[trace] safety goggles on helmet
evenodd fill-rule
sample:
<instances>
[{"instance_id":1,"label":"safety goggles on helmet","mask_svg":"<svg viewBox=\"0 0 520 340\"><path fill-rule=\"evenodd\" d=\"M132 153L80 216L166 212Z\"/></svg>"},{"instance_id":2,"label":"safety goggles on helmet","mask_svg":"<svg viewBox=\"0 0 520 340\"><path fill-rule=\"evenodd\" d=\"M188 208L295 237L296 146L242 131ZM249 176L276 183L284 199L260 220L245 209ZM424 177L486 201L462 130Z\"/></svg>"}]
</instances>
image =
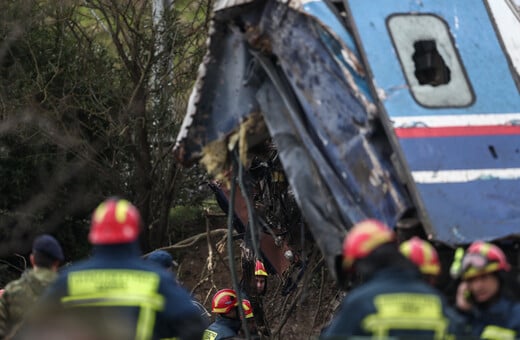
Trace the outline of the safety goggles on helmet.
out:
<instances>
[{"instance_id":1,"label":"safety goggles on helmet","mask_svg":"<svg viewBox=\"0 0 520 340\"><path fill-rule=\"evenodd\" d=\"M502 270L508 271L510 267L504 254L497 246L485 242L477 241L470 246L462 260L461 267L462 275L462 279L466 280L483 274L490 273Z\"/></svg>"}]
</instances>

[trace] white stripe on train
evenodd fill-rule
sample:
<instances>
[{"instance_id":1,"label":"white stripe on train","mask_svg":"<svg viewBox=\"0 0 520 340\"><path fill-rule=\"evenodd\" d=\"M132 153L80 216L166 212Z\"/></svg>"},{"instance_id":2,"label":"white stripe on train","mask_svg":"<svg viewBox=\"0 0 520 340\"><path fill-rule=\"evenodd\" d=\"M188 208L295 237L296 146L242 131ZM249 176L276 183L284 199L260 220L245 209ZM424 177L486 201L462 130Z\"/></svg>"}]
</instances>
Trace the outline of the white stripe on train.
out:
<instances>
[{"instance_id":1,"label":"white stripe on train","mask_svg":"<svg viewBox=\"0 0 520 340\"><path fill-rule=\"evenodd\" d=\"M439 183L462 183L475 181L494 180L515 180L520 179L520 168L508 168L506 169L477 169L455 170L425 171L412 171L412 175L416 183L430 184Z\"/></svg>"},{"instance_id":2,"label":"white stripe on train","mask_svg":"<svg viewBox=\"0 0 520 340\"><path fill-rule=\"evenodd\" d=\"M472 114L450 115L409 116L391 117L391 120L394 124L394 128L419 127L444 127L467 126L489 126L512 125L520 125L520 113L497 113L495 114Z\"/></svg>"}]
</instances>

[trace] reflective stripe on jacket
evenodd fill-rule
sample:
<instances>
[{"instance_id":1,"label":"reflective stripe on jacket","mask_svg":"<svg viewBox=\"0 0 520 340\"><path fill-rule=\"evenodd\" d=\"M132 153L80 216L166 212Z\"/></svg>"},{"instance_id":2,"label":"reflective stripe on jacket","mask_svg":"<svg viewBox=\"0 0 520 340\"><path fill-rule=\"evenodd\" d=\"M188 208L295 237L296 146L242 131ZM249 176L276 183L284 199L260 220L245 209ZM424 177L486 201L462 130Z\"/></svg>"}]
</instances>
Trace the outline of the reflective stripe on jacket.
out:
<instances>
[{"instance_id":1,"label":"reflective stripe on jacket","mask_svg":"<svg viewBox=\"0 0 520 340\"><path fill-rule=\"evenodd\" d=\"M520 304L505 298L506 297L500 297L498 301L486 308L474 307L466 317L467 321L471 326L472 334L478 336L483 339L515 339L520 337Z\"/></svg>"},{"instance_id":2,"label":"reflective stripe on jacket","mask_svg":"<svg viewBox=\"0 0 520 340\"><path fill-rule=\"evenodd\" d=\"M444 339L450 334L462 332L462 325L459 318L452 317L452 313L448 312L449 308L442 296L433 288L424 282L416 271L390 267L379 271L365 283L347 294L338 313L322 334L322 339L352 336L375 336L381 338L392 336L411 338L416 337L421 338Z\"/></svg>"},{"instance_id":3,"label":"reflective stripe on jacket","mask_svg":"<svg viewBox=\"0 0 520 340\"><path fill-rule=\"evenodd\" d=\"M72 266L60 276L44 298L44 304L57 306L66 311L85 314L90 311L88 317L113 320L121 327L129 329L134 339L142 340L178 337L182 339L201 339L204 329L204 323L197 308L192 304L190 295L176 283L171 273L140 258L137 243L116 245L96 246L93 258Z\"/></svg>"}]
</instances>

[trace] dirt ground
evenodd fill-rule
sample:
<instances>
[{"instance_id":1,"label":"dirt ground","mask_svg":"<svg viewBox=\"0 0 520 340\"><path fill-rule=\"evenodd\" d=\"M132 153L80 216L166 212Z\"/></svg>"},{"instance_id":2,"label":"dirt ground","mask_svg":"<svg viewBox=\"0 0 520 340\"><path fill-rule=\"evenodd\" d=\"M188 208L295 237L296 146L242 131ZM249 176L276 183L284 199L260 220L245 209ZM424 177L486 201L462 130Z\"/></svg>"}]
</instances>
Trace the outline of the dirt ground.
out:
<instances>
[{"instance_id":1,"label":"dirt ground","mask_svg":"<svg viewBox=\"0 0 520 340\"><path fill-rule=\"evenodd\" d=\"M292 290L284 295L282 291L290 275L269 275L268 280L267 291L264 300L264 310L271 333L271 339L316 339L321 330L330 320L334 312L342 300L344 293L338 289L329 275L317 250L310 258L304 274ZM179 263L177 274L180 281L210 312L211 308L211 298L216 291L223 288L231 288L233 284L229 267L225 235L223 233L210 237L212 242L208 242L208 237L204 236L192 245L172 252ZM235 241L235 262L239 280L241 276L240 253L240 241ZM208 252L208 246L213 250ZM203 229L198 231L204 233Z\"/></svg>"}]
</instances>

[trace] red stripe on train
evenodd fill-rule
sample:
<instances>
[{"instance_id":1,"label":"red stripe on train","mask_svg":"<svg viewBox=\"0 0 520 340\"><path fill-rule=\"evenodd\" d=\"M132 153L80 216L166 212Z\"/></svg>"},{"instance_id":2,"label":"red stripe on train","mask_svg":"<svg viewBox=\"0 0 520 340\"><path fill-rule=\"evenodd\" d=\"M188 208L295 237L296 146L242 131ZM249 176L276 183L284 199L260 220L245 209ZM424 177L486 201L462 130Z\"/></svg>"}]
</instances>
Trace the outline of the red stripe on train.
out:
<instances>
[{"instance_id":1,"label":"red stripe on train","mask_svg":"<svg viewBox=\"0 0 520 340\"><path fill-rule=\"evenodd\" d=\"M520 135L520 126L512 125L496 125L492 126L461 126L439 127L424 127L402 128L394 128L396 135L400 138L416 138L439 137L450 137L473 136L496 135Z\"/></svg>"}]
</instances>

